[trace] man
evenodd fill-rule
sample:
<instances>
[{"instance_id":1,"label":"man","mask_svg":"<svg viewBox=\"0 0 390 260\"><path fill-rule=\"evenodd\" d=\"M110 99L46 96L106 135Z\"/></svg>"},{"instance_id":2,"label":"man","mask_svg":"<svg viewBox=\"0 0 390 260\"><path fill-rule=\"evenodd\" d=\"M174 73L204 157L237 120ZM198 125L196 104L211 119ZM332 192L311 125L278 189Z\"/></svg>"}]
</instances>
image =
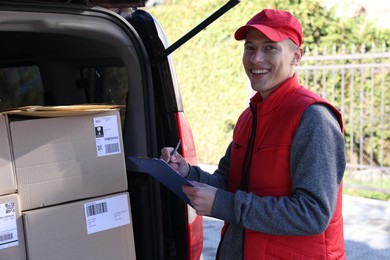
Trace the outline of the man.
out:
<instances>
[{"instance_id":1,"label":"man","mask_svg":"<svg viewBox=\"0 0 390 260\"><path fill-rule=\"evenodd\" d=\"M256 15L235 32L235 40L244 40L243 66L253 88L257 93L251 98L250 105L239 117L234 132L232 141L214 174L210 174L195 166L190 166L179 154L169 155L173 148L163 148L161 158L165 160L183 176L194 182L194 187L183 186L183 190L187 195L198 214L214 217L225 221L217 255L217 259L345 259L342 216L341 211L342 188L341 184L345 168L345 146L343 136L343 125L340 113L327 101L299 85L294 69L302 57L302 29L298 20L286 11L266 9Z\"/></svg>"}]
</instances>

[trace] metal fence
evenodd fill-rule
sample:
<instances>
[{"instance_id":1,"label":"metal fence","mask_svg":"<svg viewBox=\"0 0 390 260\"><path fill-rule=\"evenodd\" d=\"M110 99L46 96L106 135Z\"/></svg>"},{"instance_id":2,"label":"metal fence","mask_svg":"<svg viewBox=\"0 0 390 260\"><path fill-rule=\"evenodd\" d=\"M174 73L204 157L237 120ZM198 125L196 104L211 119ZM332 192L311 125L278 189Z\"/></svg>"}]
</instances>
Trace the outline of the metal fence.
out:
<instances>
[{"instance_id":1,"label":"metal fence","mask_svg":"<svg viewBox=\"0 0 390 260\"><path fill-rule=\"evenodd\" d=\"M378 48L373 44L366 46L334 46L330 49L317 47L313 51L306 49L304 57L297 69L297 74L300 79L301 84L327 99L339 109L343 115L345 126L345 136L347 151L347 169L345 181L346 186L362 189L378 190L390 194L390 53L384 44Z\"/></svg>"}]
</instances>

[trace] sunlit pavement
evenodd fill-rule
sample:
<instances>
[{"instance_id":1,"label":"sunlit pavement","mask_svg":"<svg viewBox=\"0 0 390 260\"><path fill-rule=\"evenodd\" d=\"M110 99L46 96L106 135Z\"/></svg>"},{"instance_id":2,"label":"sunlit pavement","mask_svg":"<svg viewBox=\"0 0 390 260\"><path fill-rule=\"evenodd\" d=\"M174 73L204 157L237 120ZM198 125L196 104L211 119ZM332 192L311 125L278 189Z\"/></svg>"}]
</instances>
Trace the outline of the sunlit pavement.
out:
<instances>
[{"instance_id":1,"label":"sunlit pavement","mask_svg":"<svg viewBox=\"0 0 390 260\"><path fill-rule=\"evenodd\" d=\"M344 231L346 256L348 260L381 260L390 259L390 202L369 199L344 195L343 200ZM204 217L204 239L203 252L204 260L210 260L215 259L215 254L220 238L220 232L223 222L214 218ZM214 166L200 165L203 169L213 172Z\"/></svg>"},{"instance_id":2,"label":"sunlit pavement","mask_svg":"<svg viewBox=\"0 0 390 260\"><path fill-rule=\"evenodd\" d=\"M359 260L372 259L390 259L390 201L382 201L344 195L343 200L344 231L347 259Z\"/></svg>"}]
</instances>

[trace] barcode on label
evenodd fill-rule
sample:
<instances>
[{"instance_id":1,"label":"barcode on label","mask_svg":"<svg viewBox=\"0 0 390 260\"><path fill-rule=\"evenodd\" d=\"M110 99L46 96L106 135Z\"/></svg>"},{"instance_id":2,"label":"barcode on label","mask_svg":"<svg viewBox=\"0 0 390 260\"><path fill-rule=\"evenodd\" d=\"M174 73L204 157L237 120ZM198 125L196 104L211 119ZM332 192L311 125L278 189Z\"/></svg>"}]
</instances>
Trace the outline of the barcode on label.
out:
<instances>
[{"instance_id":1,"label":"barcode on label","mask_svg":"<svg viewBox=\"0 0 390 260\"><path fill-rule=\"evenodd\" d=\"M6 241L8 240L12 240L13 238L13 233L7 233L9 234L0 235L0 242Z\"/></svg>"},{"instance_id":2,"label":"barcode on label","mask_svg":"<svg viewBox=\"0 0 390 260\"><path fill-rule=\"evenodd\" d=\"M120 138L117 136L113 136L115 137L108 137L104 139L106 141L118 139Z\"/></svg>"},{"instance_id":3,"label":"barcode on label","mask_svg":"<svg viewBox=\"0 0 390 260\"><path fill-rule=\"evenodd\" d=\"M111 144L107 144L105 145L105 149L107 154L114 153L116 153L120 151L119 148L119 143L115 143Z\"/></svg>"},{"instance_id":4,"label":"barcode on label","mask_svg":"<svg viewBox=\"0 0 390 260\"><path fill-rule=\"evenodd\" d=\"M95 204L87 206L86 209L87 217L88 217L104 213L108 211L107 207L107 203L106 202L102 202L102 203Z\"/></svg>"}]
</instances>

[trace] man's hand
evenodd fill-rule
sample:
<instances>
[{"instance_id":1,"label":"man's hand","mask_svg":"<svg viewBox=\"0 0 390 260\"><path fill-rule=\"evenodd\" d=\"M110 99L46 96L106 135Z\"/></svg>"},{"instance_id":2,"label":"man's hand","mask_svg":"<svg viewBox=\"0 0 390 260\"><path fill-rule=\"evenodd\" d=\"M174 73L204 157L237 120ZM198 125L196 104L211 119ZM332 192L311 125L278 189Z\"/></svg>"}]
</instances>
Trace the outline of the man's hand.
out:
<instances>
[{"instance_id":1,"label":"man's hand","mask_svg":"<svg viewBox=\"0 0 390 260\"><path fill-rule=\"evenodd\" d=\"M191 181L192 186L194 187L183 185L182 188L183 192L186 194L195 210L198 215L201 215L210 216L215 197L216 192L217 188L214 187L209 185L193 181Z\"/></svg>"},{"instance_id":2,"label":"man's hand","mask_svg":"<svg viewBox=\"0 0 390 260\"><path fill-rule=\"evenodd\" d=\"M188 175L189 171L189 165L179 153L170 154L174 151L174 147L164 147L163 149L162 147L160 159L164 160L166 162L182 176L185 177Z\"/></svg>"}]
</instances>

